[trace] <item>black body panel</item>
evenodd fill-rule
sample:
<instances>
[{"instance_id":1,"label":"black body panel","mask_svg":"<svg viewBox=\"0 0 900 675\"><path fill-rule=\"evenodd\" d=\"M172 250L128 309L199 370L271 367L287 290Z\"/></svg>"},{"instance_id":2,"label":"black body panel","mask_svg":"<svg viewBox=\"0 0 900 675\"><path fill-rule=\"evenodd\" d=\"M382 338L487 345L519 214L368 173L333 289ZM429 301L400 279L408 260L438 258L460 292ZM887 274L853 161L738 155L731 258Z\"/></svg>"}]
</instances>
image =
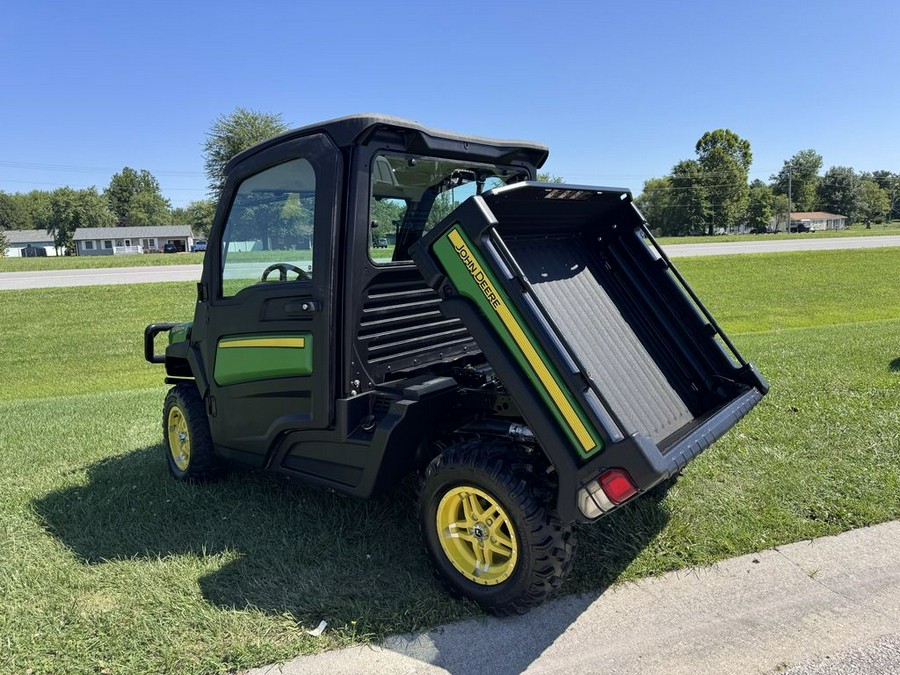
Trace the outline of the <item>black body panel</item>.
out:
<instances>
[{"instance_id":1,"label":"black body panel","mask_svg":"<svg viewBox=\"0 0 900 675\"><path fill-rule=\"evenodd\" d=\"M333 356L336 266L333 262L340 209L342 165L340 153L325 135L319 134L295 139L272 148L266 153L252 155L235 167L228 180L209 241L190 343L201 354L208 385L208 405L213 442L222 454L251 467L262 467L278 435L290 430L328 428L333 422L335 368ZM270 167L295 159L304 158L310 162L316 173L315 237L313 243L314 274L312 280L295 280L250 285L231 297L224 297L222 288L223 232L230 205L242 181ZM279 334L310 334L313 349L312 372L304 376L269 378L223 385L217 384L215 376L219 340L228 335Z\"/></svg>"}]
</instances>

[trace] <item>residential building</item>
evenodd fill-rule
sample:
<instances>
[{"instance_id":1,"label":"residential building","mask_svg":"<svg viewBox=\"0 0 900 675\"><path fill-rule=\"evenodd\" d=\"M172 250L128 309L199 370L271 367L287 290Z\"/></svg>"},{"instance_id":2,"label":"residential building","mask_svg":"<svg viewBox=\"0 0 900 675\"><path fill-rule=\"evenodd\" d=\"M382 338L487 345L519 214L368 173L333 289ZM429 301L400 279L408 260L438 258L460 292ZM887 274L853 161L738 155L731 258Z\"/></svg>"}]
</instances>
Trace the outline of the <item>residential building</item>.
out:
<instances>
[{"instance_id":1,"label":"residential building","mask_svg":"<svg viewBox=\"0 0 900 675\"><path fill-rule=\"evenodd\" d=\"M77 255L114 255L161 252L166 244L171 244L179 251L189 251L193 243L193 235L190 226L175 225L171 226L161 226L93 228L78 228L73 238Z\"/></svg>"},{"instance_id":2,"label":"residential building","mask_svg":"<svg viewBox=\"0 0 900 675\"><path fill-rule=\"evenodd\" d=\"M833 214L825 212L792 212L789 231L817 231L846 229L848 225L848 217L841 215Z\"/></svg>"},{"instance_id":3,"label":"residential building","mask_svg":"<svg viewBox=\"0 0 900 675\"><path fill-rule=\"evenodd\" d=\"M44 230L9 230L4 232L8 245L5 253L6 257L14 257L57 256L57 250L54 244L54 238Z\"/></svg>"}]
</instances>

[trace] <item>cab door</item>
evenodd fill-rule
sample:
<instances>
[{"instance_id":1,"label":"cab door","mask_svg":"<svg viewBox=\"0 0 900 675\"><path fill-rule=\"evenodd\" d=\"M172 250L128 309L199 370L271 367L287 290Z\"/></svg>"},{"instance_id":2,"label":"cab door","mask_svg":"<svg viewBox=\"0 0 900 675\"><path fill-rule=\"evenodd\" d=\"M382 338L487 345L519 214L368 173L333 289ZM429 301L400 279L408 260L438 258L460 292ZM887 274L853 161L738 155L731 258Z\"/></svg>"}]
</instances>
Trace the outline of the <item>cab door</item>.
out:
<instances>
[{"instance_id":1,"label":"cab door","mask_svg":"<svg viewBox=\"0 0 900 675\"><path fill-rule=\"evenodd\" d=\"M334 394L334 339L333 288L336 275L334 249L340 158L337 148L322 133L289 141L243 160L231 173L225 192L226 211L219 214L210 240L192 339L202 355L208 387L207 405L213 442L222 454L254 467L263 464L268 452L283 431L324 429L331 425Z\"/></svg>"}]
</instances>

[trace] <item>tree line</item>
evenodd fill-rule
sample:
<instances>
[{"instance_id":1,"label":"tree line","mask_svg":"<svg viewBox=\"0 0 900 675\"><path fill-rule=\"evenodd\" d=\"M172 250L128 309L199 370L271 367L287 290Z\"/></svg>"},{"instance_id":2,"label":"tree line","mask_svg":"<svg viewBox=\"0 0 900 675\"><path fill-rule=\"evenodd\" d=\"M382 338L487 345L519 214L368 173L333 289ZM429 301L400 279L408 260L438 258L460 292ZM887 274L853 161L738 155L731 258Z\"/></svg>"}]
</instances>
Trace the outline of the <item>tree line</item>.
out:
<instances>
[{"instance_id":1,"label":"tree line","mask_svg":"<svg viewBox=\"0 0 900 675\"><path fill-rule=\"evenodd\" d=\"M0 193L0 230L41 230L53 235L55 245L62 250L71 248L75 230L82 227L110 227L176 225L190 225L195 233L207 234L211 225L215 206L211 199L194 200L184 207L172 207L169 201L162 196L158 180L148 170L136 170L127 166L111 177L109 184L102 192L95 187L76 189L66 186L51 190L35 190L25 193Z\"/></svg>"},{"instance_id":2,"label":"tree line","mask_svg":"<svg viewBox=\"0 0 900 675\"><path fill-rule=\"evenodd\" d=\"M103 227L189 225L196 235L208 236L219 197L224 184L224 168L228 160L239 152L286 130L287 126L280 115L258 112L239 107L229 114L221 116L214 121L207 133L203 151L205 171L208 179L209 198L192 201L186 207L174 207L162 194L158 180L147 169L136 170L127 166L112 176L108 185L101 191L94 187L79 189L63 186L51 191L43 190L9 194L0 191L0 257L5 252L7 241L3 233L8 230L41 230L53 235L55 245L64 251L73 248L73 237L76 230L83 227Z\"/></svg>"},{"instance_id":3,"label":"tree line","mask_svg":"<svg viewBox=\"0 0 900 675\"><path fill-rule=\"evenodd\" d=\"M695 157L678 162L667 176L647 180L636 202L651 225L666 235L714 234L746 229L761 232L773 226L786 230L788 212L821 210L845 216L852 222L874 223L900 218L900 174L885 170L858 173L852 167L832 166L822 176L823 158L813 149L802 150L784 162L783 168L768 181L748 181L752 155L750 143L727 128L704 133L694 146ZM70 250L75 230L82 227L189 225L196 234L207 236L224 183L224 167L235 154L288 129L281 116L237 107L232 113L218 117L207 132L203 150L204 166L208 181L209 198L192 201L187 206L173 208L161 192L158 180L148 171L126 167L112 176L106 189L61 187L51 191L41 190L9 194L0 191L0 256L6 249L4 230L43 230L53 235L57 247Z\"/></svg>"},{"instance_id":4,"label":"tree line","mask_svg":"<svg viewBox=\"0 0 900 675\"><path fill-rule=\"evenodd\" d=\"M812 149L801 150L785 161L781 170L771 176L768 183L758 179L748 181L752 157L750 143L729 129L719 129L704 134L695 145L695 158L677 162L667 176L645 180L642 193L635 201L652 227L668 236L712 234L739 231L765 232L772 228L787 230L789 212L823 211L848 217L850 223L862 222L867 225L900 218L900 174L889 171L857 172L852 167L832 166L822 175L823 157Z\"/></svg>"}]
</instances>

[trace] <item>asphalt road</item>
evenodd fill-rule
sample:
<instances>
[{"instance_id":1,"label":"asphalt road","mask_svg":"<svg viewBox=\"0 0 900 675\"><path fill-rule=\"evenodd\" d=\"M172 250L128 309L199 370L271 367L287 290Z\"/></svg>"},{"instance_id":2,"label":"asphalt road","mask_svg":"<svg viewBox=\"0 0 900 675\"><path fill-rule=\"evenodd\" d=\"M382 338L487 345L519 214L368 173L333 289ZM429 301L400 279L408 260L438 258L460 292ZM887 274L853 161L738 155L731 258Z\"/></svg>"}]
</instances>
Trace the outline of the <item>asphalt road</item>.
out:
<instances>
[{"instance_id":1,"label":"asphalt road","mask_svg":"<svg viewBox=\"0 0 900 675\"><path fill-rule=\"evenodd\" d=\"M169 281L199 281L201 265L174 265L165 266L95 269L83 269L0 273L0 290L8 290L62 286L75 286L143 283ZM762 234L759 241L722 243L682 244L665 246L664 250L671 257L743 254L748 253L767 253L810 250L828 250L900 246L900 236L895 235L881 236L787 240L767 239Z\"/></svg>"},{"instance_id":2,"label":"asphalt road","mask_svg":"<svg viewBox=\"0 0 900 675\"><path fill-rule=\"evenodd\" d=\"M127 267L121 268L57 270L0 273L0 290L11 290L33 288L103 285L112 284L130 284L172 281L200 281L201 265L173 265L167 266Z\"/></svg>"},{"instance_id":3,"label":"asphalt road","mask_svg":"<svg viewBox=\"0 0 900 675\"><path fill-rule=\"evenodd\" d=\"M503 619L483 617L441 627L422 634L396 636L381 644L328 652L250 671L249 675L297 675L303 673L378 673L384 675L415 673L611 673L622 674L771 673L787 671L796 675L830 675L840 673L900 673L900 523L892 522L817 540L801 542L728 560L711 567L685 570L616 587L601 593L567 597L547 604L522 617Z\"/></svg>"},{"instance_id":4,"label":"asphalt road","mask_svg":"<svg viewBox=\"0 0 900 675\"><path fill-rule=\"evenodd\" d=\"M679 257L757 253L767 253L801 251L873 248L891 246L900 246L900 236L896 235L857 237L840 237L816 239L793 239L787 240L767 239L761 234L759 241L743 242L686 244L670 245L663 247L669 257Z\"/></svg>"}]
</instances>

